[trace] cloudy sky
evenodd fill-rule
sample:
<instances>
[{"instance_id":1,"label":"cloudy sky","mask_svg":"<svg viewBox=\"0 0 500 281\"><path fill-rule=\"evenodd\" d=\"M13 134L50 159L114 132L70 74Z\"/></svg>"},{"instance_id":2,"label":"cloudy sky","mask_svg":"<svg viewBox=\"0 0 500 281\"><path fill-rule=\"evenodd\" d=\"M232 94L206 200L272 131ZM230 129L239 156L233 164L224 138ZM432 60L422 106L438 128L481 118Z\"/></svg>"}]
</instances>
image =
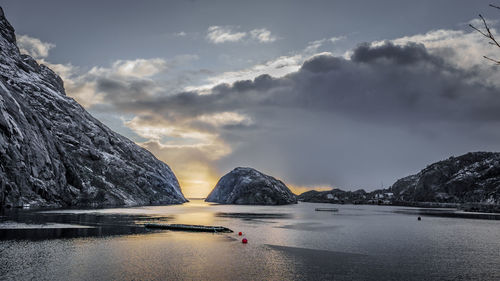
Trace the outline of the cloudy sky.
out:
<instances>
[{"instance_id":1,"label":"cloudy sky","mask_svg":"<svg viewBox=\"0 0 500 281\"><path fill-rule=\"evenodd\" d=\"M500 49L488 44L488 40L468 27L469 22L480 26L476 15L483 14L496 32L500 11L487 6L491 1L403 1L399 0L363 1L106 1L3 0L0 3L16 31L20 49L53 68L63 77L67 92L102 122L148 149L172 167L187 197L205 197L221 175L238 166L250 166L284 180L297 193L311 188L374 189L388 186L399 178L418 171L433 162L471 151L500 151L500 68L482 57L500 58Z\"/></svg>"}]
</instances>

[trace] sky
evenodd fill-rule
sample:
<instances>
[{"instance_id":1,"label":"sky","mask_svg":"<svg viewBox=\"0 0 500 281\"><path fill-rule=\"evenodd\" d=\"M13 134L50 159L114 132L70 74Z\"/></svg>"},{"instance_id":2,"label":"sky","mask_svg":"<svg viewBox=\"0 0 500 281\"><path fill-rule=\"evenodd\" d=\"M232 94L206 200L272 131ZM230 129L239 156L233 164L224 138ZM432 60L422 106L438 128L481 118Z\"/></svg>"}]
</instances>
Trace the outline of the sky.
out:
<instances>
[{"instance_id":1,"label":"sky","mask_svg":"<svg viewBox=\"0 0 500 281\"><path fill-rule=\"evenodd\" d=\"M106 125L149 150L173 169L186 197L206 197L221 176L238 166L248 166L281 179L296 193L316 189L372 190L389 186L399 178L415 173L431 163L472 151L500 151L500 68L482 57L500 58L500 49L488 44L488 40L470 28L469 23L482 27L477 14L483 14L496 35L500 10L489 7L490 1L403 1L399 0L359 1L106 1L0 0L7 18L15 28L19 49L55 70L64 80L66 92Z\"/></svg>"}]
</instances>

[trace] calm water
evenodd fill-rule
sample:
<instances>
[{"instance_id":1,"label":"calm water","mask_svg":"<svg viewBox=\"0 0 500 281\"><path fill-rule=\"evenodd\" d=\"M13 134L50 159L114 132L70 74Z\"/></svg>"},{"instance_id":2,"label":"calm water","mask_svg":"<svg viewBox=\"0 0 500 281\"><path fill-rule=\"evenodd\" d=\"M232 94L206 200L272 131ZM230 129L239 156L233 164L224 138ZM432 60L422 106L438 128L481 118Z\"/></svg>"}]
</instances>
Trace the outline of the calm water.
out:
<instances>
[{"instance_id":1,"label":"calm water","mask_svg":"<svg viewBox=\"0 0 500 281\"><path fill-rule=\"evenodd\" d=\"M415 215L400 212L413 209L387 206L362 206L301 203L287 206L240 206L210 205L198 199L184 205L92 210L25 211L6 214L0 218L0 279L8 280L217 280L500 280L500 221L425 216L418 222ZM151 232L140 225L146 222L222 225L231 228L236 233L224 234L178 232L157 230ZM320 207L338 207L338 213L314 211ZM241 230L250 243L244 245L237 234Z\"/></svg>"}]
</instances>

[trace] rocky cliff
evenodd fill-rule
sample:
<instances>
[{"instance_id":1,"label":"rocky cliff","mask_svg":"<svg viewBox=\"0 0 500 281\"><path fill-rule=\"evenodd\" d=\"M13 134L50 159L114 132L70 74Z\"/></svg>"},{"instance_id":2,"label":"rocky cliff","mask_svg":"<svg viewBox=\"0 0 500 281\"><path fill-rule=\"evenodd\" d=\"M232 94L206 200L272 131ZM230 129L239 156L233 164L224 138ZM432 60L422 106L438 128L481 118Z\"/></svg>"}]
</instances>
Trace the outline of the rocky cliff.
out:
<instances>
[{"instance_id":1,"label":"rocky cliff","mask_svg":"<svg viewBox=\"0 0 500 281\"><path fill-rule=\"evenodd\" d=\"M472 152L458 157L450 157L449 159L429 165L418 173L401 179L394 183L390 189L394 194L395 200L410 202L439 202L500 204L500 153L486 152Z\"/></svg>"},{"instance_id":2,"label":"rocky cliff","mask_svg":"<svg viewBox=\"0 0 500 281\"><path fill-rule=\"evenodd\" d=\"M74 100L66 95L61 78L44 65L40 65L32 58L19 52L13 27L8 23L0 7L0 180L0 205L4 207L29 205L36 206L96 206L182 203L186 201L181 191L176 177L168 166L154 157L151 153L111 130L94 118Z\"/></svg>"},{"instance_id":3,"label":"rocky cliff","mask_svg":"<svg viewBox=\"0 0 500 281\"><path fill-rule=\"evenodd\" d=\"M233 170L221 178L216 185L205 201L226 204L268 205L280 205L297 203L297 198L284 183L270 176L264 174L252 168L242 168L240 167Z\"/></svg>"}]
</instances>

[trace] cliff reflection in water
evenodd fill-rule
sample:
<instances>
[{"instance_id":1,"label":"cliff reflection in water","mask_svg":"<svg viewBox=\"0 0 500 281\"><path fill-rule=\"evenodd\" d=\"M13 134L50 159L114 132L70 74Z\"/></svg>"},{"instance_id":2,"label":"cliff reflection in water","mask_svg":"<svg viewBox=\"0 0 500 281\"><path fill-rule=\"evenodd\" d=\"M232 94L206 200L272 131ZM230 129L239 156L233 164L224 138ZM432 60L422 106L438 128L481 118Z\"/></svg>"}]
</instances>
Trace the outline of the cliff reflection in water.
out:
<instances>
[{"instance_id":1,"label":"cliff reflection in water","mask_svg":"<svg viewBox=\"0 0 500 281\"><path fill-rule=\"evenodd\" d=\"M281 206L240 206L207 204L198 199L184 205L90 210L67 210L12 212L1 217L0 264L0 275L6 279L22 280L34 278L40 280L119 280L123 279L172 280L186 279L195 280L424 280L499 280L500 221L454 218L422 215L422 221L417 221L418 209L387 206L335 205L339 212L314 212L315 208L328 207L333 205L303 203ZM223 225L236 232L225 234L179 232L158 230L150 231L142 227L143 222ZM20 223L43 225L47 228L21 229ZM249 244L241 244L242 237L248 238ZM18 222L18 229L8 229L4 226L14 226ZM45 229L55 225L58 229Z\"/></svg>"}]
</instances>

